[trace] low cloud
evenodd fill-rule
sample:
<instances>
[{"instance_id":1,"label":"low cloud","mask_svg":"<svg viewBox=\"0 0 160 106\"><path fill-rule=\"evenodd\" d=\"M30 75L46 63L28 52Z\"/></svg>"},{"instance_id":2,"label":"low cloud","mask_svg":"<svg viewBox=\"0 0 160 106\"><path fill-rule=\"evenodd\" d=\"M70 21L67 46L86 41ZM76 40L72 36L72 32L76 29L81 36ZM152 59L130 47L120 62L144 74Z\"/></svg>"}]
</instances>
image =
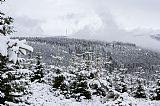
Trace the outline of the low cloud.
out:
<instances>
[{"instance_id":1,"label":"low cloud","mask_svg":"<svg viewBox=\"0 0 160 106\"><path fill-rule=\"evenodd\" d=\"M150 37L150 35L155 34L160 32L159 30L147 29L139 28L129 31L123 29L119 26L118 25L114 19L114 18L111 13L104 11L100 11L102 12L96 12L96 14L101 21L102 24L101 25L98 29L93 29L93 26L89 25L84 26L84 27L75 33L71 35L73 37L85 39L89 39L100 40L111 42L114 41L118 41L130 43L134 43L138 46L144 47L144 48L156 50L160 51L160 46L159 48L160 42L155 40Z\"/></svg>"},{"instance_id":2,"label":"low cloud","mask_svg":"<svg viewBox=\"0 0 160 106\"><path fill-rule=\"evenodd\" d=\"M94 39L107 41L111 42L112 41L117 41L135 43L139 46L160 50L159 44L160 45L159 41L157 41L151 38L150 35L160 32L159 30L152 30L156 28L158 29L160 24L158 20L160 19L159 10L159 5L160 1L158 0L151 1L141 0L125 0L121 1L113 0L43 0L40 2L37 0L15 0L11 1L6 1L0 8L6 13L10 16L10 15L15 17L15 29L17 32L13 34L20 36L38 36L43 35L50 36L67 35L71 34L71 37L74 37L88 39ZM39 7L37 9L37 2ZM41 21L38 20L45 20Z\"/></svg>"},{"instance_id":3,"label":"low cloud","mask_svg":"<svg viewBox=\"0 0 160 106\"><path fill-rule=\"evenodd\" d=\"M15 17L14 20L14 28L16 32L12 34L15 36L28 36L26 37L31 36L39 36L43 35L43 32L44 34L42 27L41 29L41 25L42 21L35 20L30 18L26 16L23 16L19 17Z\"/></svg>"}]
</instances>

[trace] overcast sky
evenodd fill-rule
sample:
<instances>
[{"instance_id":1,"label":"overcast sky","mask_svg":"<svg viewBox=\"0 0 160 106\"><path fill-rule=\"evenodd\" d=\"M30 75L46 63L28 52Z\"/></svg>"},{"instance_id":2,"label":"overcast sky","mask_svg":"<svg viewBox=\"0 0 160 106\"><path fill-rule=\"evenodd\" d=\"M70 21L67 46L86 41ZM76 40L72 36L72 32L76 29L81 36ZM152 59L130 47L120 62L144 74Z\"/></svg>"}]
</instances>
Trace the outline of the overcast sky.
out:
<instances>
[{"instance_id":1,"label":"overcast sky","mask_svg":"<svg viewBox=\"0 0 160 106\"><path fill-rule=\"evenodd\" d=\"M24 24L23 22L19 22L19 20L32 21L30 22L32 23L25 22L27 28L28 27L32 27L31 23L40 27L41 27L44 32L44 33L48 34L61 33L65 33L67 28L69 34L77 31L81 29L85 26L88 25L94 28L100 28L103 23L99 15L101 15L100 12L105 13L105 12L109 15L110 19L112 17L118 27L129 30L136 28L145 28L160 29L160 20L159 22L160 16L160 0L7 0L1 7L5 8L5 11L10 15L14 16L16 21L18 21L18 24ZM35 20L37 22L32 22ZM32 26L35 27L34 25Z\"/></svg>"},{"instance_id":2,"label":"overcast sky","mask_svg":"<svg viewBox=\"0 0 160 106\"><path fill-rule=\"evenodd\" d=\"M17 34L34 36L39 34L44 35L54 36L61 35L65 35L67 30L68 35L76 36L80 36L86 38L100 39L105 40L103 39L116 40L125 40L129 42L131 38L127 37L122 37L120 36L148 34L155 33L159 33L160 25L160 0L7 0L4 4L0 5L0 8L6 13L11 16L12 16L16 19L14 24L17 31ZM141 40L137 41L141 43ZM148 40L146 43L147 44ZM153 45L153 40L152 43Z\"/></svg>"}]
</instances>

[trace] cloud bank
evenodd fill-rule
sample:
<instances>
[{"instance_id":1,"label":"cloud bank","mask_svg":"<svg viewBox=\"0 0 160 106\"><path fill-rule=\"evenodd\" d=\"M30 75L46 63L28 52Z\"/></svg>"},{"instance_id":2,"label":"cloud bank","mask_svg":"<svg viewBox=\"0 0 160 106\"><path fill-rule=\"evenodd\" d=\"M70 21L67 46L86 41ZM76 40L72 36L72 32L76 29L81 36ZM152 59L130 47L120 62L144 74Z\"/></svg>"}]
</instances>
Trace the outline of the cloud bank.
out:
<instances>
[{"instance_id":1,"label":"cloud bank","mask_svg":"<svg viewBox=\"0 0 160 106\"><path fill-rule=\"evenodd\" d=\"M112 42L113 41L118 41L130 43L134 43L138 46L139 46L150 49L155 50L156 50L160 51L160 46L159 48L160 42L155 40L150 37L150 35L158 33L160 33L160 30L156 30L148 28L149 29L143 28L139 28L131 30L128 30L124 29L120 26L118 24L113 16L109 11L110 10L104 10L103 5L102 6L98 6L98 8L94 8L94 11L96 15L96 18L99 19L99 23L98 21L92 22L95 24L88 24L86 25L81 29L75 33L74 33L70 36L85 39L90 39L106 41ZM94 27L96 22L98 23L96 24L100 23L100 26L96 27Z\"/></svg>"},{"instance_id":2,"label":"cloud bank","mask_svg":"<svg viewBox=\"0 0 160 106\"><path fill-rule=\"evenodd\" d=\"M15 30L18 30L14 35L23 36L37 36L41 35L52 36L66 35L68 36L89 39L93 39L109 41L118 41L135 43L139 46L150 48L158 50L160 49L159 44L159 42L150 38L150 34L160 33L160 31L154 29L160 29L160 13L159 15L160 5L159 7L160 1L158 0L147 0L149 1L143 0L40 0L9 0L3 4L0 8L5 11L8 15L15 17Z\"/></svg>"},{"instance_id":3,"label":"cloud bank","mask_svg":"<svg viewBox=\"0 0 160 106\"><path fill-rule=\"evenodd\" d=\"M14 22L13 26L14 24L15 33L14 31L13 36L17 36L28 37L36 36L40 36L44 35L43 29L42 29L40 24L43 22L36 20L30 18L26 16L22 16L24 17L15 17Z\"/></svg>"}]
</instances>

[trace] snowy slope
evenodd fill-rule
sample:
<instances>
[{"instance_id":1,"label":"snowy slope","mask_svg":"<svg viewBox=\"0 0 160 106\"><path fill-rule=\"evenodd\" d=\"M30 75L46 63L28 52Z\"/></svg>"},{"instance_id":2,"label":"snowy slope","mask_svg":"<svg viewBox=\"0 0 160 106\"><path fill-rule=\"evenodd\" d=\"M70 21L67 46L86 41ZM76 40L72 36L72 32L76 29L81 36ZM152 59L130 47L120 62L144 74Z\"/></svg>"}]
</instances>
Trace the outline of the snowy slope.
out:
<instances>
[{"instance_id":1,"label":"snowy slope","mask_svg":"<svg viewBox=\"0 0 160 106\"><path fill-rule=\"evenodd\" d=\"M77 102L73 99L64 99L63 96L58 96L54 95L56 94L55 92L51 92L51 89L52 87L46 84L38 83L32 83L30 87L31 87L30 89L33 94L29 96L27 96L29 104L30 102L31 104L29 105L34 106L118 106L119 102L122 106L160 106L160 101L152 101L144 99L136 99L132 97L128 96L128 94L126 93L120 95L124 98L124 101L121 100L121 98L118 99L114 101L112 100L107 100L106 98L102 98L94 96L92 100L82 100L82 102ZM122 103L120 102L122 101Z\"/></svg>"}]
</instances>

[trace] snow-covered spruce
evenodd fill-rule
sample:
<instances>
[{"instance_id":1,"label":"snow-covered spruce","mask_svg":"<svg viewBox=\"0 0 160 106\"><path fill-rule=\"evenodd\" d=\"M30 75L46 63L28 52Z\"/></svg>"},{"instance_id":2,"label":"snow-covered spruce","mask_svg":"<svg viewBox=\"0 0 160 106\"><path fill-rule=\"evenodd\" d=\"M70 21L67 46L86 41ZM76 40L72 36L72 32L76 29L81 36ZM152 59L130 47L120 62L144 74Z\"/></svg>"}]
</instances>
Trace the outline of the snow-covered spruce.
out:
<instances>
[{"instance_id":1,"label":"snow-covered spruce","mask_svg":"<svg viewBox=\"0 0 160 106\"><path fill-rule=\"evenodd\" d=\"M44 72L44 65L41 61L42 57L39 52L36 57L36 63L33 68L32 71L33 69L33 74L31 76L31 82L38 81L39 82L43 82ZM30 63L30 65L31 65L31 64Z\"/></svg>"},{"instance_id":2,"label":"snow-covered spruce","mask_svg":"<svg viewBox=\"0 0 160 106\"><path fill-rule=\"evenodd\" d=\"M33 51L33 48L27 45L25 40L20 41L17 39L11 39L8 37L4 36L0 36L0 71L0 104L5 104L9 102L17 103L22 101L21 100L20 97L27 92L25 92L26 87L25 87L27 84L27 80L24 79L24 75L23 75L17 71L21 69L17 69L20 68L18 64L18 56L22 54L25 55L26 53L26 51Z\"/></svg>"},{"instance_id":3,"label":"snow-covered spruce","mask_svg":"<svg viewBox=\"0 0 160 106\"><path fill-rule=\"evenodd\" d=\"M97 68L94 63L91 59L92 53L90 52L86 52L82 54L72 54L74 55L72 59L71 60L72 65L70 66L64 70L61 68L55 67L55 72L53 80L53 87L54 89L59 91L60 89L60 94L66 95L64 96L67 98L74 98L78 101L81 101L83 97L83 99L91 99L92 97L92 95L102 96L106 96L106 94L109 90L112 87L109 87L111 84L110 85L106 78L100 78L98 66ZM113 97L115 96L113 95L112 95Z\"/></svg>"}]
</instances>

